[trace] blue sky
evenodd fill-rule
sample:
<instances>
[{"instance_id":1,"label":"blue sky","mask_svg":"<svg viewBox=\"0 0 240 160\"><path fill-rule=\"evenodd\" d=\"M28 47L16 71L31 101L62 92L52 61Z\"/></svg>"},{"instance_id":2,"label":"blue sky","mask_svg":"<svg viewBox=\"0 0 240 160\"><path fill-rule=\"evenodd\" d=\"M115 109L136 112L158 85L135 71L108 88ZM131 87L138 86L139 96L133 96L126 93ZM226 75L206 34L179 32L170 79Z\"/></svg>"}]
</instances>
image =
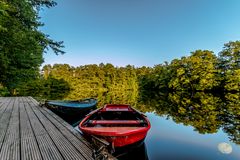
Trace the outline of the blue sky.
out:
<instances>
[{"instance_id":1,"label":"blue sky","mask_svg":"<svg viewBox=\"0 0 240 160\"><path fill-rule=\"evenodd\" d=\"M231 41L240 40L240 0L57 0L58 5L52 8L42 10L40 16L42 17L41 21L45 23L45 26L39 29L55 40L64 42L66 54L57 56L50 51L44 55L45 60L44 64L67 63L73 66L76 66L88 64L111 63L116 66L124 66L128 64L136 66L152 66L184 56L190 55L190 52L199 49L206 49L214 51L217 54L222 48L224 43Z\"/></svg>"}]
</instances>

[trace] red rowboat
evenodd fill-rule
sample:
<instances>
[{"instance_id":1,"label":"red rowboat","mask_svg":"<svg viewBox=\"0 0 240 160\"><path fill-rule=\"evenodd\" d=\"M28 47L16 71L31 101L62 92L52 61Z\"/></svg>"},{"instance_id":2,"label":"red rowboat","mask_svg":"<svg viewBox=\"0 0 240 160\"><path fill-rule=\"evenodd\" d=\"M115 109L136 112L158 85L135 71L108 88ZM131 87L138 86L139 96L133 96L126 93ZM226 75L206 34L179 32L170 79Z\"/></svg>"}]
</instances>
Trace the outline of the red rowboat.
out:
<instances>
[{"instance_id":1,"label":"red rowboat","mask_svg":"<svg viewBox=\"0 0 240 160\"><path fill-rule=\"evenodd\" d=\"M123 105L109 104L101 108L94 111L90 113L83 119L79 125L79 129L86 135L90 136L92 135L104 139L115 147L121 147L135 143L144 140L150 127L150 123L146 116L134 109L128 105Z\"/></svg>"}]
</instances>

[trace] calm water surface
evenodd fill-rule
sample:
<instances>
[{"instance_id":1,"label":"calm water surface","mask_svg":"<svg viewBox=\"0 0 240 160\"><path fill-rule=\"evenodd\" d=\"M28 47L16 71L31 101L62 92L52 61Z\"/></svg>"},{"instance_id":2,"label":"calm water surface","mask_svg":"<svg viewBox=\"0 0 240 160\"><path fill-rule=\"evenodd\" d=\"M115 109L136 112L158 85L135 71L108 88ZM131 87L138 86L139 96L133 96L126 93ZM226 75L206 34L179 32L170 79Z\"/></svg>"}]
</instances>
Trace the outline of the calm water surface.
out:
<instances>
[{"instance_id":1,"label":"calm water surface","mask_svg":"<svg viewBox=\"0 0 240 160\"><path fill-rule=\"evenodd\" d=\"M148 159L153 160L240 160L240 100L239 102L240 94L229 94L224 97L217 97L211 94L199 93L194 95L182 94L169 94L166 96L155 98L149 98L140 100L130 95L125 97L128 99L124 99L123 96L103 96L112 98L104 99L99 98L99 107L107 103L124 103L130 104L147 115L151 123L151 128L145 140L144 144L134 149L124 152L120 155L116 155L121 160L133 159L144 160ZM83 118L84 115L72 120L67 119L72 125Z\"/></svg>"},{"instance_id":2,"label":"calm water surface","mask_svg":"<svg viewBox=\"0 0 240 160\"><path fill-rule=\"evenodd\" d=\"M162 117L158 116L153 113L146 113L151 123L152 127L147 136L145 140L146 147L148 158L154 160L162 159L171 160L201 160L205 159L214 160L240 160L240 146L233 143L229 141L227 134L220 130L216 133L212 134L200 134L194 130L194 128L190 126L185 126L181 124L176 124L173 120L169 119L167 121L166 117ZM227 145L223 144L227 143Z\"/></svg>"}]
</instances>

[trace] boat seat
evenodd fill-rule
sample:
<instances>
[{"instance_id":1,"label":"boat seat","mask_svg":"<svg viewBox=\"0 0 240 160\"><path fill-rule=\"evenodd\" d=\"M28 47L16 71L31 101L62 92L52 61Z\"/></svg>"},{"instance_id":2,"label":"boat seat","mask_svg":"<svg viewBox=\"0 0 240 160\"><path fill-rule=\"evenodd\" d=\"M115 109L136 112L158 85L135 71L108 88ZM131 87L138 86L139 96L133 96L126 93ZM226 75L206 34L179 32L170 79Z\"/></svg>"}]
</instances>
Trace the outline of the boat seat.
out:
<instances>
[{"instance_id":1,"label":"boat seat","mask_svg":"<svg viewBox=\"0 0 240 160\"><path fill-rule=\"evenodd\" d=\"M89 120L89 122L87 123L94 125L99 125L97 124L101 125L114 124L133 124L131 125L137 124L135 125L140 124L145 122L142 120Z\"/></svg>"}]
</instances>

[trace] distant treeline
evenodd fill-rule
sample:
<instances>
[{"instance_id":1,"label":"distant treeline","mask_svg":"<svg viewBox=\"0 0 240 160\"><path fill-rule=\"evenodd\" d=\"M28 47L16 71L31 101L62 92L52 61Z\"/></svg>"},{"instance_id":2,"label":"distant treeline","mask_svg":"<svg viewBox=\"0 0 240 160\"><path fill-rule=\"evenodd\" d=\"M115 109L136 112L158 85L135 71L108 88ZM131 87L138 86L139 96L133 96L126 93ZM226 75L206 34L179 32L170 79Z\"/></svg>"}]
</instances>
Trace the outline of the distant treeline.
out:
<instances>
[{"instance_id":1,"label":"distant treeline","mask_svg":"<svg viewBox=\"0 0 240 160\"><path fill-rule=\"evenodd\" d=\"M19 86L18 90L18 94L23 95L38 95L60 94L60 97L66 97L73 99L80 97L84 94L84 91L100 91L104 92L113 90L123 92L126 90L131 90L135 93L139 91L148 93L151 92L163 92L182 91L195 92L199 91L210 92L240 92L240 41L226 43L223 51L221 51L217 57L212 51L204 50L199 50L192 52L190 56L184 57L180 59L175 59L168 63L160 64L153 67L136 67L129 65L122 67L116 67L111 64L104 64L102 63L98 65L95 64L76 67L72 67L67 64L44 65L40 76L37 80L29 81L23 85Z\"/></svg>"},{"instance_id":2,"label":"distant treeline","mask_svg":"<svg viewBox=\"0 0 240 160\"><path fill-rule=\"evenodd\" d=\"M227 43L217 57L212 51L204 50L199 50L192 52L190 56L184 57L180 59L175 59L168 63L160 64L153 67L136 67L129 65L122 67L116 67L111 64L104 64L102 63L98 65L95 64L76 67L72 67L66 64L45 65L37 78L23 82L15 88L18 95L43 95L58 94L54 97L66 97L73 99L78 98L81 93L85 91L102 91L102 92L114 90L119 91L130 90L145 92L158 92L185 91L194 92L199 91L214 92L218 91L225 92L240 92L240 41Z\"/></svg>"},{"instance_id":3,"label":"distant treeline","mask_svg":"<svg viewBox=\"0 0 240 160\"><path fill-rule=\"evenodd\" d=\"M132 66L120 67L115 67L111 64L88 65L76 67L72 67L67 64L56 64L52 66L48 65L44 66L42 70L42 74L41 78L43 82L51 80L49 81L55 80L55 85L53 86L59 85L58 91L55 91L55 94L60 93L58 92L65 93L65 98L72 99L78 99L81 97L88 97L88 93L96 92L97 93L102 92L113 91L112 90L120 92L125 92L128 90L134 91L135 94L138 90L138 81L136 69ZM42 85L43 90L45 90L44 88L48 88L47 90L51 90L53 83L48 83L48 85ZM23 94L30 94L26 89L21 93L26 92ZM63 85L60 86L59 82L60 80ZM41 84L41 82L38 81L38 84Z\"/></svg>"},{"instance_id":4,"label":"distant treeline","mask_svg":"<svg viewBox=\"0 0 240 160\"><path fill-rule=\"evenodd\" d=\"M197 50L191 53L191 55L180 59L175 59L168 63L157 65L151 69L151 72L143 77L141 84L144 90L171 91L188 91L192 92L201 91L213 92L217 91L228 92L240 92L240 41L226 43L223 49L217 57L212 51L204 50Z\"/></svg>"}]
</instances>

